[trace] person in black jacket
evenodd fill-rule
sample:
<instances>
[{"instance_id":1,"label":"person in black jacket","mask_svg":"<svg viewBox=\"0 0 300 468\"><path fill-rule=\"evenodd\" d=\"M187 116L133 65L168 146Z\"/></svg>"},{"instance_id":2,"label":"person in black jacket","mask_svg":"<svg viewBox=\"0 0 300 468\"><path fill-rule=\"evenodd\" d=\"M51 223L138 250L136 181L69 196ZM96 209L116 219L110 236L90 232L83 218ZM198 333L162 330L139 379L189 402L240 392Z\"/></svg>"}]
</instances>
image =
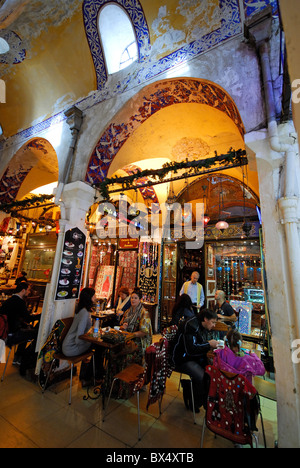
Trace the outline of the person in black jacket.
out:
<instances>
[{"instance_id":1,"label":"person in black jacket","mask_svg":"<svg viewBox=\"0 0 300 468\"><path fill-rule=\"evenodd\" d=\"M178 297L172 311L172 321L171 319L170 325L176 325L178 326L180 320L195 317L195 313L193 307L192 301L189 295L183 293L182 295Z\"/></svg>"},{"instance_id":2,"label":"person in black jacket","mask_svg":"<svg viewBox=\"0 0 300 468\"><path fill-rule=\"evenodd\" d=\"M213 330L217 321L217 316L216 312L204 308L199 314L194 317L190 318L179 324L178 332L173 350L173 361L177 371L188 375L192 378L195 409L199 413L199 409L203 402L203 381L205 372L205 368L208 363L207 358L207 353L212 349L216 349L218 345L218 341L214 338L214 334ZM190 386L189 381L182 380L183 394L186 407L191 409L191 403Z\"/></svg>"},{"instance_id":3,"label":"person in black jacket","mask_svg":"<svg viewBox=\"0 0 300 468\"><path fill-rule=\"evenodd\" d=\"M7 345L11 346L19 344L15 354L14 363L20 363L21 359L26 347L26 342L32 340L36 340L38 332L37 328L32 328L31 323L33 320L27 309L25 300L31 290L27 282L22 282L17 285L13 295L5 301L0 309L0 315L6 315L8 320L8 336Z\"/></svg>"}]
</instances>

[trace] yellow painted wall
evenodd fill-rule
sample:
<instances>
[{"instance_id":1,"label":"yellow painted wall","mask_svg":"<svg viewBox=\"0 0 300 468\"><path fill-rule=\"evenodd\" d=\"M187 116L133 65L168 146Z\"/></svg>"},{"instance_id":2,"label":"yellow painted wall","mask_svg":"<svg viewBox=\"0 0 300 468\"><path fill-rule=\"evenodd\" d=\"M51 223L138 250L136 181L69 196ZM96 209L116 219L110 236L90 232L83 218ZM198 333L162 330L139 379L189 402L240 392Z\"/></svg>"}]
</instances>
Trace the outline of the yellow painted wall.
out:
<instances>
[{"instance_id":1,"label":"yellow painted wall","mask_svg":"<svg viewBox=\"0 0 300 468\"><path fill-rule=\"evenodd\" d=\"M147 20L150 35L151 45L155 47L157 41L157 50L164 50L155 57L158 58L168 55L194 40L193 32L196 28L198 32L197 38L199 39L199 29L204 35L220 27L220 17L215 13L220 11L219 4L219 0L210 0L208 8L205 2L181 2L181 6L179 0L166 0L162 2L159 0L140 0Z\"/></svg>"},{"instance_id":2,"label":"yellow painted wall","mask_svg":"<svg viewBox=\"0 0 300 468\"><path fill-rule=\"evenodd\" d=\"M4 76L7 91L6 104L1 105L0 121L6 137L11 136L20 130L30 127L36 119L43 120L65 109L72 102L87 95L97 87L94 67L86 37L81 12L73 17L71 22L56 28L50 28L46 33L42 33L34 43L30 56L21 63L13 67L11 72L8 76Z\"/></svg>"}]
</instances>

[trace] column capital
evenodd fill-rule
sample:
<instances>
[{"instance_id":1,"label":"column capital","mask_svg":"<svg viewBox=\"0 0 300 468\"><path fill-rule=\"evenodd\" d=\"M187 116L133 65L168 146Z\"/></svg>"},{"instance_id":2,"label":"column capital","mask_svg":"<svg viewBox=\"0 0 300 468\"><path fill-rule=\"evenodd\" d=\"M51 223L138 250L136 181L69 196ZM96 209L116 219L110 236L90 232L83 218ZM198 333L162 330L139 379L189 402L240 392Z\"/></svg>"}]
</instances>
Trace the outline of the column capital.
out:
<instances>
[{"instance_id":1,"label":"column capital","mask_svg":"<svg viewBox=\"0 0 300 468\"><path fill-rule=\"evenodd\" d=\"M89 185L81 181L78 181L65 185L61 194L59 203L63 205L64 209L65 217L68 221L75 225L84 225L85 219L86 214L90 207L94 202L95 190Z\"/></svg>"}]
</instances>

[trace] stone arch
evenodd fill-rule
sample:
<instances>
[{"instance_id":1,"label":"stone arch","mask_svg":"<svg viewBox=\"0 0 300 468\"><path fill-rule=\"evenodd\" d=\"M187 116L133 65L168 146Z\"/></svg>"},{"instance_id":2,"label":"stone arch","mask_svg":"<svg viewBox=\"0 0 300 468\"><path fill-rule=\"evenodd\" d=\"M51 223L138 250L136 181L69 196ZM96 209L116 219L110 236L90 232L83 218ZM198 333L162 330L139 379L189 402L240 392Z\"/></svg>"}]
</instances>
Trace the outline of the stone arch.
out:
<instances>
[{"instance_id":1,"label":"stone arch","mask_svg":"<svg viewBox=\"0 0 300 468\"><path fill-rule=\"evenodd\" d=\"M39 137L32 139L22 146L14 155L0 180L0 197L2 203L9 203L17 199L20 199L32 190L38 187L58 180L58 162L56 152L48 140Z\"/></svg>"},{"instance_id":2,"label":"stone arch","mask_svg":"<svg viewBox=\"0 0 300 468\"><path fill-rule=\"evenodd\" d=\"M204 80L192 78L177 78L164 80L148 86L142 90L131 100L130 100L116 116L113 122L109 124L92 152L88 165L85 179L87 183L94 184L100 181L107 177L110 166L117 153L138 127L143 124L146 120L163 108L177 104L188 103L192 103L206 105L218 110L230 118L238 130L243 139L245 131L242 120L235 104L231 97L221 87L214 83Z\"/></svg>"}]
</instances>

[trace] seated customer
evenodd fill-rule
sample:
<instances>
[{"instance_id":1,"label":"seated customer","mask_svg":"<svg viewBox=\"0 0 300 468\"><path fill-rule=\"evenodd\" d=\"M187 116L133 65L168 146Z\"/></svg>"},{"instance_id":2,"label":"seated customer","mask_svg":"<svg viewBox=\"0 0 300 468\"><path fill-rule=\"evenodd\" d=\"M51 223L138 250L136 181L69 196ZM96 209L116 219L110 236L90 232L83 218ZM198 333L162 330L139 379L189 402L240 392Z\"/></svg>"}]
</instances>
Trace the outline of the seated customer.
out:
<instances>
[{"instance_id":1,"label":"seated customer","mask_svg":"<svg viewBox=\"0 0 300 468\"><path fill-rule=\"evenodd\" d=\"M203 381L205 372L205 368L208 363L207 354L211 349L216 349L218 344L214 337L213 330L217 321L217 314L213 311L204 309L196 316L188 319L180 323L173 351L173 361L177 371L188 375L192 378L193 384L193 388L195 411L198 412L200 407L203 403L203 394L204 396ZM182 382L184 400L187 408L192 409L191 403L190 384L187 380Z\"/></svg>"},{"instance_id":2,"label":"seated customer","mask_svg":"<svg viewBox=\"0 0 300 468\"><path fill-rule=\"evenodd\" d=\"M17 285L22 282L27 282L27 272L23 270L19 273L19 275L15 282L15 285Z\"/></svg>"},{"instance_id":3,"label":"seated customer","mask_svg":"<svg viewBox=\"0 0 300 468\"><path fill-rule=\"evenodd\" d=\"M119 290L118 294L118 298L114 308L115 308L116 316L114 319L114 325L119 325L121 319L124 313L130 308L131 304L130 295L129 291L127 287L121 287Z\"/></svg>"},{"instance_id":4,"label":"seated customer","mask_svg":"<svg viewBox=\"0 0 300 468\"><path fill-rule=\"evenodd\" d=\"M19 344L15 354L14 361L15 364L21 364L22 358L24 355L27 344L27 341L34 340L32 347L34 350L38 332L38 328L33 328L31 324L33 322L33 318L27 310L26 301L25 301L30 292L30 286L25 282L21 282L16 287L13 295L5 301L0 309L0 315L6 315L8 320L8 334L7 345L11 346Z\"/></svg>"},{"instance_id":5,"label":"seated customer","mask_svg":"<svg viewBox=\"0 0 300 468\"><path fill-rule=\"evenodd\" d=\"M79 338L82 335L88 332L92 326L91 313L96 299L95 290L92 288L85 288L80 292L79 301L75 313L73 322L62 344L62 351L65 356L70 357L79 355L87 352L92 348L91 344ZM80 379L84 385L87 384L92 375L93 371L91 363L86 363L82 362L81 366ZM102 353L100 349L99 355L95 354L96 377L100 376L102 368Z\"/></svg>"},{"instance_id":6,"label":"seated customer","mask_svg":"<svg viewBox=\"0 0 300 468\"><path fill-rule=\"evenodd\" d=\"M92 326L91 312L93 306L96 301L95 290L92 288L84 288L80 293L78 305L75 311L74 319L70 328L62 344L62 353L69 357L80 355L88 351L91 346L88 342L82 340L78 337L88 332Z\"/></svg>"},{"instance_id":7,"label":"seated customer","mask_svg":"<svg viewBox=\"0 0 300 468\"><path fill-rule=\"evenodd\" d=\"M176 302L172 311L172 319L170 323L170 325L176 325L178 326L180 319L184 319L191 318L195 316L195 314L191 298L188 294L183 293L183 294L178 297Z\"/></svg>"},{"instance_id":8,"label":"seated customer","mask_svg":"<svg viewBox=\"0 0 300 468\"><path fill-rule=\"evenodd\" d=\"M224 291L220 290L217 290L215 294L215 298L217 303L215 307L215 311L216 311L218 315L218 319L223 321L226 325L233 326L237 319L235 312L235 311L231 305L225 300L225 295Z\"/></svg>"},{"instance_id":9,"label":"seated customer","mask_svg":"<svg viewBox=\"0 0 300 468\"><path fill-rule=\"evenodd\" d=\"M244 375L247 380L252 383L253 376L257 375L262 376L265 374L265 368L262 362L255 353L245 353L241 350L242 344L242 335L236 330L230 330L225 338L225 348L214 351L214 366L221 370L233 373L238 373Z\"/></svg>"},{"instance_id":10,"label":"seated customer","mask_svg":"<svg viewBox=\"0 0 300 468\"><path fill-rule=\"evenodd\" d=\"M129 332L134 334L134 341L137 346L137 353L138 353L136 362L140 361L141 365L144 361L145 351L148 346L152 343L152 329L151 320L149 314L143 306L141 301L142 297L142 293L139 288L135 288L131 294L131 304L130 308L126 311L122 318L120 323L121 329Z\"/></svg>"}]
</instances>

